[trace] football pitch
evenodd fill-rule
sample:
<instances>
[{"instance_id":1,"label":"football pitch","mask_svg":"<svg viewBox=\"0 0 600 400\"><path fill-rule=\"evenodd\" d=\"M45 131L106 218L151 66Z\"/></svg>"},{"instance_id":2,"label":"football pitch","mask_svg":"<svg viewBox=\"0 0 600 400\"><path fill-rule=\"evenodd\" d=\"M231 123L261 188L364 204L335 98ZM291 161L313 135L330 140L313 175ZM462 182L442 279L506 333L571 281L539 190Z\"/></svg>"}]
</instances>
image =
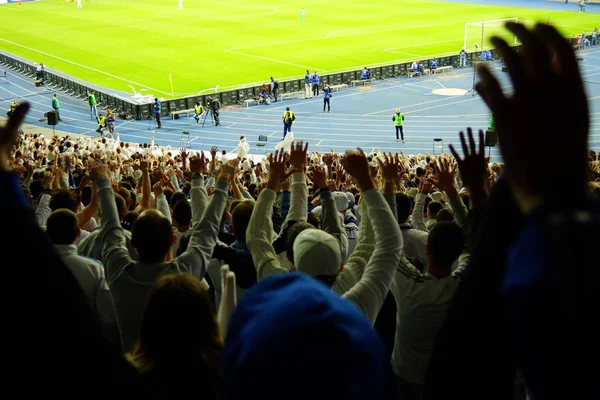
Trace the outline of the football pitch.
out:
<instances>
[{"instance_id":1,"label":"football pitch","mask_svg":"<svg viewBox=\"0 0 600 400\"><path fill-rule=\"evenodd\" d=\"M133 88L164 97L192 95L213 88L225 89L266 82L273 76L281 80L302 76L307 68L322 74L458 53L463 46L466 22L516 18L528 21L550 21L568 35L591 30L597 22L598 15L548 10L415 0L375 0L364 2L303 0L299 1L250 0L217 1L183 0L183 9L178 9L178 0L82 0L83 8L77 9L75 3L64 3L59 0L44 1L0 6L0 49L4 50L97 85L128 92ZM481 29L474 26L468 33L468 43L480 42ZM498 32L497 28L484 30L485 37ZM305 10L304 20L300 18L302 6Z\"/></svg>"}]
</instances>

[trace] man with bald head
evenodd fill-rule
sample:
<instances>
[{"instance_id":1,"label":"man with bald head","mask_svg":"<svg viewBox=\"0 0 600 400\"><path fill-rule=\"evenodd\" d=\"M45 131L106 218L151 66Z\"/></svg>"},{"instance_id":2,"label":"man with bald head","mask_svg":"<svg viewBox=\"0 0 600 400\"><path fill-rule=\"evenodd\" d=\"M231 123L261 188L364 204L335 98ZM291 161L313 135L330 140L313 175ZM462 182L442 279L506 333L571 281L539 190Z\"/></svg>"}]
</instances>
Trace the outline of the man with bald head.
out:
<instances>
[{"instance_id":1,"label":"man with bald head","mask_svg":"<svg viewBox=\"0 0 600 400\"><path fill-rule=\"evenodd\" d=\"M129 351L138 338L145 302L149 291L156 279L164 273L185 272L191 274L199 280L203 279L215 245L220 225L220 219L226 205L228 192L228 183L236 171L233 163L223 165L220 170L211 200L203 214L198 215L198 209L193 203L208 203L208 198L204 183L203 173L207 171L207 159L203 156L190 159L190 168L192 172L192 184L191 195L194 226L187 250L173 260L171 249L175 239L170 220L157 210L145 210L133 224L131 242L139 255L139 262L132 260L126 246L126 234L120 223L107 168L103 165L92 169L91 177L97 182L100 205L102 212L102 227L103 259L105 263L108 282L114 298L122 341L122 352Z\"/></svg>"}]
</instances>

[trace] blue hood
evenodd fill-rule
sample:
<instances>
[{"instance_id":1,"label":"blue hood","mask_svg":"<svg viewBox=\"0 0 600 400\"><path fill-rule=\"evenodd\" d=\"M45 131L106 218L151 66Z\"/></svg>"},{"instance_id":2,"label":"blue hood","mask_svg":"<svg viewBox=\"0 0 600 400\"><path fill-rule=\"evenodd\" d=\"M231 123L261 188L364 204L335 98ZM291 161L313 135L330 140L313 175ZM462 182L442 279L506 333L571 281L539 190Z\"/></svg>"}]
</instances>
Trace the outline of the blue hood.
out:
<instances>
[{"instance_id":1,"label":"blue hood","mask_svg":"<svg viewBox=\"0 0 600 400\"><path fill-rule=\"evenodd\" d=\"M354 304L342 298L320 281L301 273L283 273L266 278L251 288L244 296L231 318L223 354L226 399L314 399L375 400L384 398L389 376L389 357L386 353L383 343L366 318Z\"/></svg>"}]
</instances>

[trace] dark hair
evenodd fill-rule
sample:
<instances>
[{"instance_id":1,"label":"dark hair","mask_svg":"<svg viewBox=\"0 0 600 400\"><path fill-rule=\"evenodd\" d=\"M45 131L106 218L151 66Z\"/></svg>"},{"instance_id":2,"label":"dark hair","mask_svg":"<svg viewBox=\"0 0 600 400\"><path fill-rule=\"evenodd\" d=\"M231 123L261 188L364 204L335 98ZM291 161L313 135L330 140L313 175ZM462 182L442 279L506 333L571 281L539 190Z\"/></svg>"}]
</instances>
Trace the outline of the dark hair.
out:
<instances>
[{"instance_id":1,"label":"dark hair","mask_svg":"<svg viewBox=\"0 0 600 400\"><path fill-rule=\"evenodd\" d=\"M168 219L159 212L155 210L149 210L141 214L134 223L132 229L132 243L138 253L141 262L152 264L162 262L172 245L173 241L173 233L171 224Z\"/></svg>"},{"instance_id":2,"label":"dark hair","mask_svg":"<svg viewBox=\"0 0 600 400\"><path fill-rule=\"evenodd\" d=\"M77 204L75 200L75 197L72 191L65 189L60 189L53 194L49 204L50 209L53 211L60 209L67 209L76 212L77 210Z\"/></svg>"},{"instance_id":3,"label":"dark hair","mask_svg":"<svg viewBox=\"0 0 600 400\"><path fill-rule=\"evenodd\" d=\"M408 219L411 213L413 206L410 197L403 193L396 193L396 204L398 220L399 223L405 223Z\"/></svg>"},{"instance_id":4,"label":"dark hair","mask_svg":"<svg viewBox=\"0 0 600 400\"><path fill-rule=\"evenodd\" d=\"M139 216L138 212L133 211L129 211L123 218L122 223L122 227L127 230L130 231L132 230L132 226Z\"/></svg>"},{"instance_id":5,"label":"dark hair","mask_svg":"<svg viewBox=\"0 0 600 400\"><path fill-rule=\"evenodd\" d=\"M73 211L66 209L58 209L50 214L46 223L46 233L51 244L56 245L69 245L75 242L79 232L78 220L77 217Z\"/></svg>"},{"instance_id":6,"label":"dark hair","mask_svg":"<svg viewBox=\"0 0 600 400\"><path fill-rule=\"evenodd\" d=\"M307 220L307 222L313 226L317 229L319 229L321 224L321 221L319 217L315 214L311 212L312 213L308 213Z\"/></svg>"},{"instance_id":7,"label":"dark hair","mask_svg":"<svg viewBox=\"0 0 600 400\"><path fill-rule=\"evenodd\" d=\"M189 226L192 219L192 212L191 207L187 200L188 199L182 199L175 204L173 208L172 218L178 225L183 226Z\"/></svg>"},{"instance_id":8,"label":"dark hair","mask_svg":"<svg viewBox=\"0 0 600 400\"><path fill-rule=\"evenodd\" d=\"M31 193L33 199L37 201L39 197L44 190L44 187L42 183L42 179L37 178L39 179L34 179L29 185L29 189Z\"/></svg>"},{"instance_id":9,"label":"dark hair","mask_svg":"<svg viewBox=\"0 0 600 400\"><path fill-rule=\"evenodd\" d=\"M427 209L428 213L432 215L436 215L443 209L443 205L440 202L436 201L432 201L428 203Z\"/></svg>"},{"instance_id":10,"label":"dark hair","mask_svg":"<svg viewBox=\"0 0 600 400\"><path fill-rule=\"evenodd\" d=\"M436 215L436 221L438 222L445 221L452 222L453 220L453 215L450 211L446 209L441 209Z\"/></svg>"},{"instance_id":11,"label":"dark hair","mask_svg":"<svg viewBox=\"0 0 600 400\"><path fill-rule=\"evenodd\" d=\"M237 241L241 243L246 243L246 233L249 223L251 217L253 212L254 206L254 201L247 200L243 201L236 206L231 213L231 224L233 227L233 233Z\"/></svg>"},{"instance_id":12,"label":"dark hair","mask_svg":"<svg viewBox=\"0 0 600 400\"><path fill-rule=\"evenodd\" d=\"M218 399L223 397L223 388L221 370L221 355L223 347L220 331L213 305L208 294L197 279L188 273L165 274L157 280L150 290L141 322L139 340L127 356L130 361L142 374L157 370L172 376L197 376L200 381L194 381L191 385L201 384L202 390L208 399Z\"/></svg>"},{"instance_id":13,"label":"dark hair","mask_svg":"<svg viewBox=\"0 0 600 400\"><path fill-rule=\"evenodd\" d=\"M185 194L181 192L175 192L171 197L169 203L171 208L173 209L178 202L182 200L186 200L187 202L187 198Z\"/></svg>"},{"instance_id":14,"label":"dark hair","mask_svg":"<svg viewBox=\"0 0 600 400\"><path fill-rule=\"evenodd\" d=\"M465 235L462 229L456 224L452 222L442 221L436 224L429 233L428 238L427 245L431 260L441 265L450 267L463 251L465 243Z\"/></svg>"},{"instance_id":15,"label":"dark hair","mask_svg":"<svg viewBox=\"0 0 600 400\"><path fill-rule=\"evenodd\" d=\"M301 232L307 229L315 229L313 225L307 222L300 221L302 222L297 222L292 226L288 230L286 234L286 254L289 261L293 263L294 258L293 245L296 238Z\"/></svg>"},{"instance_id":16,"label":"dark hair","mask_svg":"<svg viewBox=\"0 0 600 400\"><path fill-rule=\"evenodd\" d=\"M85 207L86 206L89 205L91 201L92 191L92 187L88 185L83 188L81 192L81 201Z\"/></svg>"},{"instance_id":17,"label":"dark hair","mask_svg":"<svg viewBox=\"0 0 600 400\"><path fill-rule=\"evenodd\" d=\"M126 201L120 194L116 193L114 195L115 201L117 208L118 216L120 219L124 217L128 211Z\"/></svg>"}]
</instances>

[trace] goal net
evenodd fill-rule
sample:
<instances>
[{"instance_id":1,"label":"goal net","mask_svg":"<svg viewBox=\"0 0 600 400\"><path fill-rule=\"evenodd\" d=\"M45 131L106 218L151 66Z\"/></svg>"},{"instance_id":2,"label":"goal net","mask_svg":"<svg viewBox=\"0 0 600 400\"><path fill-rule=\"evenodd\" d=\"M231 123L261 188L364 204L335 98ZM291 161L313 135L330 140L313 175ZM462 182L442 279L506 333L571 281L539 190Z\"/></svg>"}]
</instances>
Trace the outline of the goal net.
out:
<instances>
[{"instance_id":1,"label":"goal net","mask_svg":"<svg viewBox=\"0 0 600 400\"><path fill-rule=\"evenodd\" d=\"M464 47L467 52L476 51L480 51L483 49L488 49L493 48L489 40L492 36L497 36L502 38L510 45L515 45L519 44L516 36L505 28L505 24L508 22L515 22L524 23L527 27L534 22L522 20L515 18L498 19L485 21L469 22L465 24L464 37Z\"/></svg>"}]
</instances>

